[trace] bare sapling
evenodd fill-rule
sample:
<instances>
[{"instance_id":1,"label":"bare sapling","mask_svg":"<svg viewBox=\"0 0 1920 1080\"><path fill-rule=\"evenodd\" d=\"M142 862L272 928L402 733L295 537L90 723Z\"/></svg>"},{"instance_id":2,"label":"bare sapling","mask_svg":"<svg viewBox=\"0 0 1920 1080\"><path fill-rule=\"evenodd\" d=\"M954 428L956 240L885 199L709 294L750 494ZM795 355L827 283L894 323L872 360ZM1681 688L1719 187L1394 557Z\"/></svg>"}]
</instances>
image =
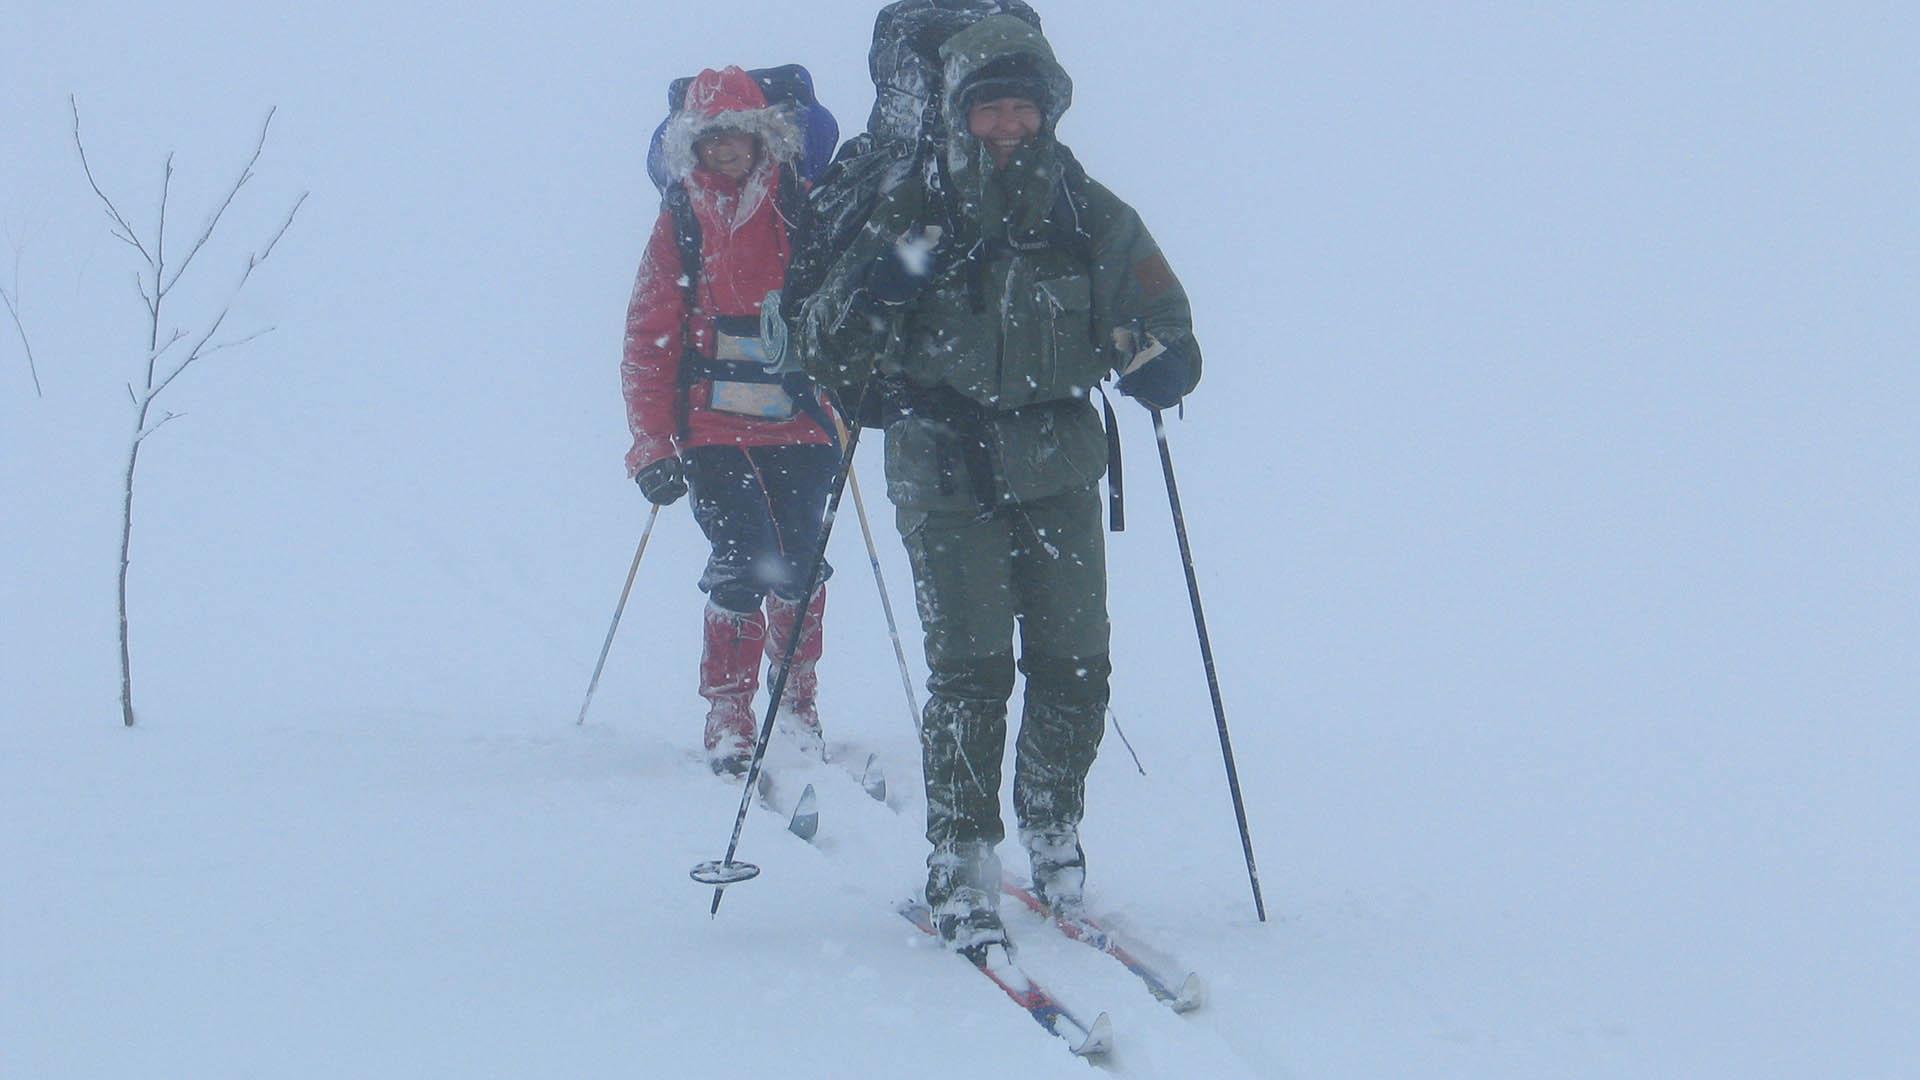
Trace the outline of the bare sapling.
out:
<instances>
[{"instance_id":1,"label":"bare sapling","mask_svg":"<svg viewBox=\"0 0 1920 1080\"><path fill-rule=\"evenodd\" d=\"M19 257L16 251L14 271L14 286L10 292L5 286L0 286L0 304L4 304L10 317L23 348L28 369L35 389L36 397L44 398L44 394L38 373L31 343L19 312L18 303L19 292L18 283L18 271Z\"/></svg>"},{"instance_id":2,"label":"bare sapling","mask_svg":"<svg viewBox=\"0 0 1920 1080\"><path fill-rule=\"evenodd\" d=\"M301 193L264 245L252 252L223 304L192 330L171 323L167 300L221 224L263 152L275 111L270 109L263 120L251 155L185 252L175 262L167 251L167 219L173 174L173 155L169 153L164 164L156 219L145 239L100 186L89 161L82 137L77 104L70 95L74 140L85 176L109 218L112 234L138 254L135 283L147 314L147 341L143 359L144 382L127 384L135 416L124 476L121 548L118 575L118 611L123 723L130 727L135 724L128 611L128 584L137 470L145 440L180 414L165 411L155 420L156 400L179 376L205 356L247 344L272 331L271 327L216 341L238 297L256 269L268 259L290 227L308 194ZM163 340L162 325L170 327Z\"/></svg>"}]
</instances>

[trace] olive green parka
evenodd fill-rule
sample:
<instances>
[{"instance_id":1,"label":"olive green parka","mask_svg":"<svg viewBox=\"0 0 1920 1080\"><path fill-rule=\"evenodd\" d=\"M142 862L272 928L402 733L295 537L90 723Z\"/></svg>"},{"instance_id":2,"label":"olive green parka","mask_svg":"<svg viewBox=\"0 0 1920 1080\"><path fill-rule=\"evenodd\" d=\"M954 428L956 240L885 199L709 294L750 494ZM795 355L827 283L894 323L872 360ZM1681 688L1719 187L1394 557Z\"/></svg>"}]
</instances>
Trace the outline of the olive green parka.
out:
<instances>
[{"instance_id":1,"label":"olive green parka","mask_svg":"<svg viewBox=\"0 0 1920 1080\"><path fill-rule=\"evenodd\" d=\"M808 372L854 403L874 374L919 391L945 388L973 403L981 414L994 491L974 490L984 479L978 469L957 477L939 442L950 437L949 425L926 419L889 422L886 458L889 497L902 508L955 509L1045 498L1092 484L1106 469L1106 438L1087 393L1127 359L1138 328L1169 344L1192 336L1191 314L1186 294L1136 212L1083 170L1054 132L1071 99L1072 83L1038 30L1012 16L994 16L956 34L943 45L946 141L943 160L902 161L906 173L884 191L865 226L804 309L795 340ZM991 64L1001 71L1011 62L1043 78L1049 92L1042 129L1002 168L996 168L985 144L970 134L962 97L970 81ZM874 303L863 295L864 275L900 239L933 226L942 229L930 280L917 298L897 306Z\"/></svg>"}]
</instances>

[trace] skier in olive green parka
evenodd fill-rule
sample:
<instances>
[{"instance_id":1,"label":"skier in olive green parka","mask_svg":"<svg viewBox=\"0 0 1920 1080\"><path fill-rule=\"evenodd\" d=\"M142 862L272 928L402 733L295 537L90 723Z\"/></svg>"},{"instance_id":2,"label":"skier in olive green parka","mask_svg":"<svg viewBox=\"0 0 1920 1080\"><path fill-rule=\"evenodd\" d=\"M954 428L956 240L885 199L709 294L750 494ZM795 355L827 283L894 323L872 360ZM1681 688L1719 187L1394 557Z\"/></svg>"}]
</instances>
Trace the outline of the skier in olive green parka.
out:
<instances>
[{"instance_id":1,"label":"skier in olive green parka","mask_svg":"<svg viewBox=\"0 0 1920 1080\"><path fill-rule=\"evenodd\" d=\"M1200 361L1186 295L1136 213L1082 170L1054 133L1073 87L1039 30L1012 16L991 16L952 36L943 47L947 139L937 185L913 175L888 190L798 329L809 371L847 395L863 394L870 374L883 404L887 488L912 566L930 676L921 730L930 841L926 898L943 939L959 950L1006 942L998 915L1001 765L1016 662L1012 644L1016 623L1026 692L1015 758L1013 802L1037 889L1057 908L1080 903L1086 863L1078 835L1087 776L1103 733L1111 667L1099 479L1106 469L1107 443L1088 392L1117 368L1124 372L1117 388L1155 409L1172 407L1199 381Z\"/></svg>"}]
</instances>

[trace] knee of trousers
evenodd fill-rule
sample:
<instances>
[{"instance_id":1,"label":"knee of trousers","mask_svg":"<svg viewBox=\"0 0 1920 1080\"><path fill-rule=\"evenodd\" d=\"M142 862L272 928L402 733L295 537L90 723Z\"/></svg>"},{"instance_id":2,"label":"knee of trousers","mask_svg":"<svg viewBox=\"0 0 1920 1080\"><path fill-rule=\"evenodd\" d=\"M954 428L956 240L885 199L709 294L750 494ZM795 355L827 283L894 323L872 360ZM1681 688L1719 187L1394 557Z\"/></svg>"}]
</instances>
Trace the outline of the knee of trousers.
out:
<instances>
[{"instance_id":1,"label":"knee of trousers","mask_svg":"<svg viewBox=\"0 0 1920 1080\"><path fill-rule=\"evenodd\" d=\"M810 545L804 557L796 559L783 558L776 561L771 560L762 568L766 571L765 587L793 605L801 603L807 598L800 595L806 584L806 576L812 568L811 564L812 550ZM823 586L833 575L833 566L823 560L815 587Z\"/></svg>"},{"instance_id":2,"label":"knee of trousers","mask_svg":"<svg viewBox=\"0 0 1920 1080\"><path fill-rule=\"evenodd\" d=\"M1081 657L1053 657L1030 652L1020 658L1019 669L1026 678L1026 699L1031 704L1079 708L1104 709L1109 699L1110 660L1107 653Z\"/></svg>"},{"instance_id":3,"label":"knee of trousers","mask_svg":"<svg viewBox=\"0 0 1920 1080\"><path fill-rule=\"evenodd\" d=\"M709 586L707 590L709 598L715 605L736 613L745 614L760 610L768 588L748 581L730 580Z\"/></svg>"},{"instance_id":4,"label":"knee of trousers","mask_svg":"<svg viewBox=\"0 0 1920 1080\"><path fill-rule=\"evenodd\" d=\"M967 658L929 658L931 670L928 682L929 693L936 700L943 699L954 703L1005 705L1011 694L1015 675L1015 662L1011 652L1002 652L983 657Z\"/></svg>"},{"instance_id":5,"label":"knee of trousers","mask_svg":"<svg viewBox=\"0 0 1920 1080\"><path fill-rule=\"evenodd\" d=\"M768 555L744 561L737 556L711 557L698 584L718 606L738 612L758 611L769 592L776 592L789 602L800 603L805 574L811 569L810 559L797 568L782 555ZM816 587L831 578L832 566L823 563Z\"/></svg>"}]
</instances>

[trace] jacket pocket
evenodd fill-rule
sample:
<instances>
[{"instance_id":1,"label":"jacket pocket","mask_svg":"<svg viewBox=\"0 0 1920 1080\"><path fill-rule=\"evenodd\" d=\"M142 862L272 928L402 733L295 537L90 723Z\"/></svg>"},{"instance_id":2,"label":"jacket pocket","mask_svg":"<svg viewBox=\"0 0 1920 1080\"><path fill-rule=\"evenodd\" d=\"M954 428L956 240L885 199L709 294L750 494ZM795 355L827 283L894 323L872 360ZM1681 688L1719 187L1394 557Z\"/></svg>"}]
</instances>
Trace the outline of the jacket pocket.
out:
<instances>
[{"instance_id":1,"label":"jacket pocket","mask_svg":"<svg viewBox=\"0 0 1920 1080\"><path fill-rule=\"evenodd\" d=\"M1045 390L1078 394L1098 382L1104 372L1091 336L1091 280L1077 275L1036 281L1036 305L1047 324L1041 337L1042 362L1038 381Z\"/></svg>"},{"instance_id":2,"label":"jacket pocket","mask_svg":"<svg viewBox=\"0 0 1920 1080\"><path fill-rule=\"evenodd\" d=\"M1066 400L1030 406L1002 415L995 425L1000 453L1006 464L1005 484L1012 499L1022 502L1046 498L1089 485L1105 472L1107 465L1106 435L1096 412L1085 400Z\"/></svg>"},{"instance_id":3,"label":"jacket pocket","mask_svg":"<svg viewBox=\"0 0 1920 1080\"><path fill-rule=\"evenodd\" d=\"M888 499L897 507L930 510L966 510L978 507L959 434L945 422L921 417L907 417L886 425L884 460Z\"/></svg>"}]
</instances>

